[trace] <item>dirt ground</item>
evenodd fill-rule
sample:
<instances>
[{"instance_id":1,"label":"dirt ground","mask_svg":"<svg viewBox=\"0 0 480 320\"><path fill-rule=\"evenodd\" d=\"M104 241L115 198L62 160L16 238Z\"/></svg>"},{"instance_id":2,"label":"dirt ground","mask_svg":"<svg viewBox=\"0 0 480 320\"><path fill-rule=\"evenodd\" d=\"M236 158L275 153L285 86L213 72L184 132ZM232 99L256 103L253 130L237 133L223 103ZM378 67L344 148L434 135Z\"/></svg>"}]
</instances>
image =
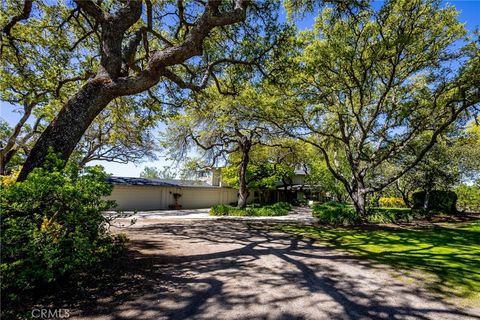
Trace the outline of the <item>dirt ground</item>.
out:
<instances>
[{"instance_id":1,"label":"dirt ground","mask_svg":"<svg viewBox=\"0 0 480 320\"><path fill-rule=\"evenodd\" d=\"M385 266L372 265L367 261L315 243L311 240L298 238L278 232L272 225L266 223L210 220L164 220L159 221L151 220L129 227L116 230L127 233L130 239L128 256L112 266L112 277L106 281L93 284L79 284L81 294L74 296L65 295L60 303L62 308L68 308L71 314L70 319L480 319L480 310L462 309L434 296L419 285L420 281L395 275L391 269Z\"/></svg>"}]
</instances>

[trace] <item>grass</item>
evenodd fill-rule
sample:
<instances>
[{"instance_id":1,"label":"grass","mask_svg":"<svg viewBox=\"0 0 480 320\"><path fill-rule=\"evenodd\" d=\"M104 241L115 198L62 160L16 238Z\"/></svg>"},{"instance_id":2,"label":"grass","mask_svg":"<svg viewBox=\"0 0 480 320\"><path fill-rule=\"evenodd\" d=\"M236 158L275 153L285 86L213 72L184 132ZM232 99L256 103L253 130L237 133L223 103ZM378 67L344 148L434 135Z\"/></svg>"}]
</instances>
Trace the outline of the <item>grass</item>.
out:
<instances>
[{"instance_id":1,"label":"grass","mask_svg":"<svg viewBox=\"0 0 480 320\"><path fill-rule=\"evenodd\" d=\"M373 263L386 264L400 270L407 271L411 275L420 276L430 288L444 295L453 295L470 299L480 299L480 220L458 224L451 223L439 225L429 229L384 229L368 230L357 228L327 228L310 226L288 225L282 227L282 231L325 241L335 247L368 259Z\"/></svg>"},{"instance_id":2,"label":"grass","mask_svg":"<svg viewBox=\"0 0 480 320\"><path fill-rule=\"evenodd\" d=\"M210 210L210 215L215 216L282 216L287 215L292 208L289 203L279 202L272 205L259 206L257 205L250 205L245 208L240 209L232 206L226 205L219 205L213 206Z\"/></svg>"}]
</instances>

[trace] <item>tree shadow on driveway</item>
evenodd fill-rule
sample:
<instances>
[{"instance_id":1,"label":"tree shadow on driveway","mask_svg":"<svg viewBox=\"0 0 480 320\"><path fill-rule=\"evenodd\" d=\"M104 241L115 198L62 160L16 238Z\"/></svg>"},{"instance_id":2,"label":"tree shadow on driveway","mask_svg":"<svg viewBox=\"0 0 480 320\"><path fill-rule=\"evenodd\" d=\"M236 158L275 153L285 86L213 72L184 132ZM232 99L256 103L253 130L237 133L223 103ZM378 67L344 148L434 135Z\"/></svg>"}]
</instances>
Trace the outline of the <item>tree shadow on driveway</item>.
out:
<instances>
[{"instance_id":1,"label":"tree shadow on driveway","mask_svg":"<svg viewBox=\"0 0 480 320\"><path fill-rule=\"evenodd\" d=\"M131 239L129 254L112 267L112 273L107 277L85 285L72 296L53 297L54 301L71 310L73 318L98 319L335 319L480 319L472 310L462 310L435 298L419 287L393 278L380 266L371 266L368 261L325 247L315 245L313 240L293 237L279 232L271 225L250 223L209 221L192 222L184 221L157 224L128 229L128 235Z\"/></svg>"}]
</instances>

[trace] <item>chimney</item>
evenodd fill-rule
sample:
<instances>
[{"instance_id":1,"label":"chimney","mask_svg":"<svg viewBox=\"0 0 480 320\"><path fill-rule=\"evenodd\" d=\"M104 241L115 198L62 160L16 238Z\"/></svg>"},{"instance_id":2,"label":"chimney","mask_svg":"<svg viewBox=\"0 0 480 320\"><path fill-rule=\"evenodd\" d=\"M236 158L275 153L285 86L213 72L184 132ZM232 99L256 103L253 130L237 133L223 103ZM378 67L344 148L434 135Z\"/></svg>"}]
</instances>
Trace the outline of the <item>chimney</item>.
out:
<instances>
[{"instance_id":1,"label":"chimney","mask_svg":"<svg viewBox=\"0 0 480 320\"><path fill-rule=\"evenodd\" d=\"M217 186L221 187L221 170L218 168L213 168L211 171L211 185L213 186Z\"/></svg>"}]
</instances>

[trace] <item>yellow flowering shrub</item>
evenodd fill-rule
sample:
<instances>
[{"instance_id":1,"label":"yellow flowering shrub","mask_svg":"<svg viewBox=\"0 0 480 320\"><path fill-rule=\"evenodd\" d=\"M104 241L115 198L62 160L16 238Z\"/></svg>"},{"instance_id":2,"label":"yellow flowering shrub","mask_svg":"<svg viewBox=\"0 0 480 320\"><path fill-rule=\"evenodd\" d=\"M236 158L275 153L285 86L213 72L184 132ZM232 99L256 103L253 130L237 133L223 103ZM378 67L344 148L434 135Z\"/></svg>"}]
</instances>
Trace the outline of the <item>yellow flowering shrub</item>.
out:
<instances>
[{"instance_id":1,"label":"yellow flowering shrub","mask_svg":"<svg viewBox=\"0 0 480 320\"><path fill-rule=\"evenodd\" d=\"M384 207L399 208L406 207L406 205L402 198L396 197L381 197L379 200L379 205L380 207Z\"/></svg>"},{"instance_id":2,"label":"yellow flowering shrub","mask_svg":"<svg viewBox=\"0 0 480 320\"><path fill-rule=\"evenodd\" d=\"M6 188L14 184L15 183L17 178L20 171L21 170L15 170L17 171L13 171L10 175L0 175L0 188Z\"/></svg>"}]
</instances>

